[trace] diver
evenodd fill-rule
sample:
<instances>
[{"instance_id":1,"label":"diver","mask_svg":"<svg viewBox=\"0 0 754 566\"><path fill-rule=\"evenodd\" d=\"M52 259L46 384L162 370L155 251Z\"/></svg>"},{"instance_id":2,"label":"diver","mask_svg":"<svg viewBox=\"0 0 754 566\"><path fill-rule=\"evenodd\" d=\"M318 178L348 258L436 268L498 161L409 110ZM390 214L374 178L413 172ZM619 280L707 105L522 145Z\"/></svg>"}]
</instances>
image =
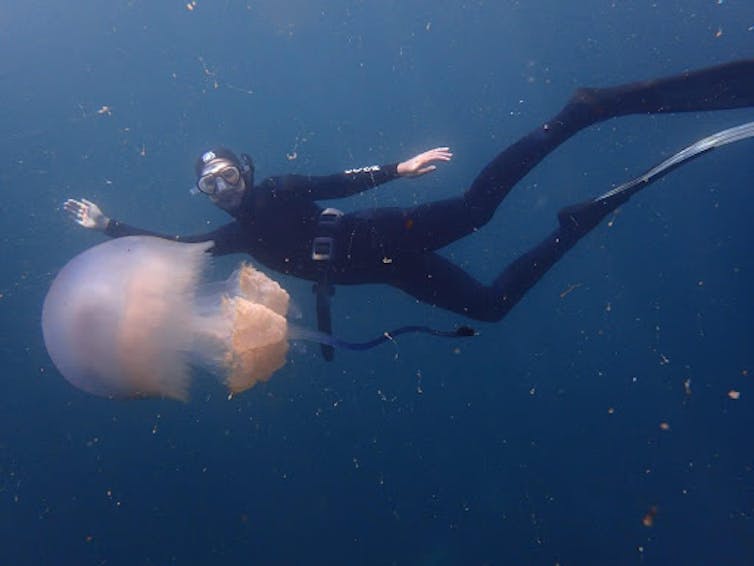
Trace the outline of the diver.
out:
<instances>
[{"instance_id":1,"label":"diver","mask_svg":"<svg viewBox=\"0 0 754 566\"><path fill-rule=\"evenodd\" d=\"M483 284L437 251L485 226L509 191L553 150L582 129L608 119L626 115L690 112L754 107L754 58L666 77L607 88L578 88L558 114L505 149L486 165L462 195L409 207L378 207L346 213L319 205L319 201L353 195L398 178L422 175L434 170L437 163L449 161L453 155L447 147L434 148L401 163L366 167L324 177L290 175L268 178L255 185L253 162L249 156L220 147L204 152L195 164L196 188L233 217L233 221L209 233L185 236L167 236L136 228L106 216L94 202L68 199L63 207L79 225L103 231L107 236L154 235L185 242L213 241L212 254L246 253L270 269L315 282L319 329L331 333L329 304L334 285L383 283L400 289L421 301L481 321L500 321L537 281L581 238L639 190L685 161L711 148L752 135L751 125L735 135L724 132L701 141L640 177L599 197L560 210L555 231L503 269L489 285Z\"/></svg>"}]
</instances>

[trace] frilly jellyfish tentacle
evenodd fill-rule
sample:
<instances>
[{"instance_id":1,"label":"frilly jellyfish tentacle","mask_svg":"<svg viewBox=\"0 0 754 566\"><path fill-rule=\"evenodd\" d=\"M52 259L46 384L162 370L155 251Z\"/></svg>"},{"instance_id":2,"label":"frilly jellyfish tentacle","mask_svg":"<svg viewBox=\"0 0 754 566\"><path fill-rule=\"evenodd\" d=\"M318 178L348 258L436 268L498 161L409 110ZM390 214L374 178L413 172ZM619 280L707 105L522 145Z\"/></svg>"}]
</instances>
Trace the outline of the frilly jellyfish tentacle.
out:
<instances>
[{"instance_id":1,"label":"frilly jellyfish tentacle","mask_svg":"<svg viewBox=\"0 0 754 566\"><path fill-rule=\"evenodd\" d=\"M244 391L258 382L268 380L276 370L283 366L288 348L286 316L290 297L277 283L245 263L223 283L203 286L197 294L193 319L194 337L193 353L195 362L223 378L225 384L232 393Z\"/></svg>"}]
</instances>

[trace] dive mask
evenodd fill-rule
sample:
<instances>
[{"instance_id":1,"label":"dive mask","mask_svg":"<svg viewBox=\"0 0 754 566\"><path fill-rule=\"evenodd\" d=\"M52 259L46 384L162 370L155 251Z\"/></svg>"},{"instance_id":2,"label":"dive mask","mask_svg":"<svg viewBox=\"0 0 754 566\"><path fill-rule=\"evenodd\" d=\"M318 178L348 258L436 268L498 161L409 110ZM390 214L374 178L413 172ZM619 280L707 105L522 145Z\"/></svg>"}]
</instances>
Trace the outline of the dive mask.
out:
<instances>
[{"instance_id":1,"label":"dive mask","mask_svg":"<svg viewBox=\"0 0 754 566\"><path fill-rule=\"evenodd\" d=\"M197 188L203 193L210 195L214 195L219 191L231 187L237 186L241 180L241 173L238 167L228 162L221 162L210 168L200 177L197 183Z\"/></svg>"}]
</instances>

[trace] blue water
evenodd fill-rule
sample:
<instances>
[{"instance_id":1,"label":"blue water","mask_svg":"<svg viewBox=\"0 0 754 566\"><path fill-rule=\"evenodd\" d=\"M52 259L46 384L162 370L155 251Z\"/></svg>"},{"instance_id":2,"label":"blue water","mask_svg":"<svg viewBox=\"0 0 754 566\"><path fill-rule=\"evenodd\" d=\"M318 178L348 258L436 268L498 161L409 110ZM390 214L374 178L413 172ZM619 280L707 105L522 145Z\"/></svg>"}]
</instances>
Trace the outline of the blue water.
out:
<instances>
[{"instance_id":1,"label":"blue water","mask_svg":"<svg viewBox=\"0 0 754 566\"><path fill-rule=\"evenodd\" d=\"M403 159L426 148L447 144L456 152L453 162L421 180L402 180L337 204L345 209L405 204L458 194L495 153L555 113L576 86L628 82L753 55L754 16L747 2L474 1L200 0L190 11L183 1L29 1L0 5L0 122L2 259L0 282L0 564L562 564L753 564L754 560L754 319L752 241L754 142L742 142L692 162L644 192L581 242L500 324L477 324L481 336L458 343L410 336L368 353L339 352L334 363L325 363L314 348L292 350L288 364L271 381L231 400L208 376L199 382L188 405L170 401L115 402L92 397L71 387L55 370L44 348L39 324L42 300L55 273L73 256L103 239L72 224L59 209L65 197L90 197L112 216L140 226L180 233L201 232L228 219L203 198L189 195L194 159L207 145L221 143L255 155L258 176L296 172L318 174ZM486 228L446 252L484 281L554 227L558 208L603 192L702 136L754 118L754 110L617 119L577 135L523 180ZM423 323L442 327L467 322L385 287L338 288L334 308L337 333L361 340L398 324ZM314 324L310 284L282 276L309 327ZM227 275L242 257L224 257L213 264L217 277ZM651 527L641 520L656 507Z\"/></svg>"}]
</instances>

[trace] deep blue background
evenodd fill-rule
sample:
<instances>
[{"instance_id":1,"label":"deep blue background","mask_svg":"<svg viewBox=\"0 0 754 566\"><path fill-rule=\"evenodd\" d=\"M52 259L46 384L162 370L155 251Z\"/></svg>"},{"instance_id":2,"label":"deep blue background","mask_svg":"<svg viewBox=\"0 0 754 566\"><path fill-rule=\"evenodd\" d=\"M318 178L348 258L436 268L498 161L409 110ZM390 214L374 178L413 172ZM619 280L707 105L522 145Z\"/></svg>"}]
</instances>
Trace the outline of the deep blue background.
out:
<instances>
[{"instance_id":1,"label":"deep blue background","mask_svg":"<svg viewBox=\"0 0 754 566\"><path fill-rule=\"evenodd\" d=\"M368 353L339 352L335 364L323 363L316 348L297 349L272 381L231 400L209 378L196 385L191 402L110 402L76 391L56 372L45 351L39 324L42 301L54 274L68 259L103 238L71 224L59 208L66 196L93 198L110 214L143 227L193 233L227 220L204 199L189 196L194 158L208 145L220 142L255 155L258 176L291 172L326 174L350 167L395 161L436 145L452 145L454 162L419 180L404 180L337 204L345 208L408 203L457 194L494 153L556 112L575 87L636 80L754 55L754 17L749 2L696 0L683 2L381 0L199 1L192 12L180 1L6 1L0 4L0 162L2 261L0 276L0 564L269 564L273 563L468 564L754 564L754 319L752 241L754 142L743 142L691 163L641 195L580 243L501 324L479 325L482 335L463 344L413 337ZM614 120L576 136L524 180L485 229L446 251L484 281L553 227L557 208L606 190L701 136L754 118L754 110ZM356 340L405 323L457 324L460 318L419 304L391 288L368 286L338 289L335 306L337 333ZM312 326L310 284L282 278L303 313L302 324ZM216 276L225 276L241 257L215 261ZM659 508L653 528L641 524L651 506Z\"/></svg>"}]
</instances>

